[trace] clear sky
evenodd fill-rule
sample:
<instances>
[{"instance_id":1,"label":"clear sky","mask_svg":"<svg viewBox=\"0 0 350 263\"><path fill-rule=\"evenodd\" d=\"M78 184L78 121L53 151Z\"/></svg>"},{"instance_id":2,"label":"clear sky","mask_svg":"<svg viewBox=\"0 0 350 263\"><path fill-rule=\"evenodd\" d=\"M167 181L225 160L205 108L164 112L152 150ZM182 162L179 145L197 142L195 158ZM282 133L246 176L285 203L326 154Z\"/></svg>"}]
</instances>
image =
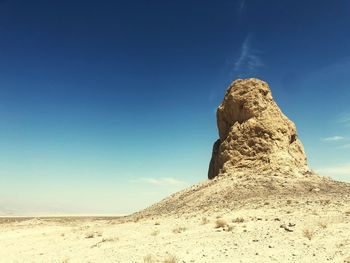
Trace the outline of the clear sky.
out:
<instances>
[{"instance_id":1,"label":"clear sky","mask_svg":"<svg viewBox=\"0 0 350 263\"><path fill-rule=\"evenodd\" d=\"M0 212L31 213L128 213L144 207L175 191L206 179L213 142L218 138L214 112L230 82L238 77L257 77L269 82L275 99L286 115L295 122L309 158L310 167L326 175L350 182L350 1L344 0L321 1L269 0L192 1L188 0L79 1L75 0L0 0Z\"/></svg>"}]
</instances>

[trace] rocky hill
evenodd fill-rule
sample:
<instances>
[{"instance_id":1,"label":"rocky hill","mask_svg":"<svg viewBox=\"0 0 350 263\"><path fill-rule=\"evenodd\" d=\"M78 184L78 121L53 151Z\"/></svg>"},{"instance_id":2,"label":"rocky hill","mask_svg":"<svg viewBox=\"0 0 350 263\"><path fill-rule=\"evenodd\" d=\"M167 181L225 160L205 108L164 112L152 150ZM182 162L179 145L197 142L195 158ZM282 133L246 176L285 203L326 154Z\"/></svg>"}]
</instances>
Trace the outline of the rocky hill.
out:
<instances>
[{"instance_id":1,"label":"rocky hill","mask_svg":"<svg viewBox=\"0 0 350 263\"><path fill-rule=\"evenodd\" d=\"M173 215L230 209L237 209L244 206L257 207L273 202L290 198L305 199L307 203L311 200L317 201L323 198L348 200L350 195L350 184L335 181L327 177L320 177L308 168L306 156L301 142L298 137L295 124L284 115L273 99L270 88L266 82L253 78L236 80L230 85L222 102L217 110L217 124L220 138L214 143L212 156L209 167L208 180L174 194L154 205L133 215L133 217L143 217L174 214Z\"/></svg>"}]
</instances>

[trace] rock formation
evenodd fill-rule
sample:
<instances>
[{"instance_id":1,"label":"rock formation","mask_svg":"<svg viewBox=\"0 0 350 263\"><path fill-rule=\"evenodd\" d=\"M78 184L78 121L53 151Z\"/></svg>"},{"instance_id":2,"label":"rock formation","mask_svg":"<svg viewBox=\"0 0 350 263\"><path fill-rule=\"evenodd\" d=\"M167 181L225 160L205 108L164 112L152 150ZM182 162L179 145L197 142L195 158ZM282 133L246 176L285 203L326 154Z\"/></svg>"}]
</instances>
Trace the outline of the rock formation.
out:
<instances>
[{"instance_id":1,"label":"rock formation","mask_svg":"<svg viewBox=\"0 0 350 263\"><path fill-rule=\"evenodd\" d=\"M297 135L295 124L286 117L275 102L273 98L269 87L266 82L252 78L247 79L239 79L233 82L229 87L221 104L217 110L217 123L219 134L219 139L214 143L213 150L208 173L208 178L211 179L219 175L232 174L239 171L252 171L263 174L274 172L279 172L296 176L302 176L309 172L307 161L302 144Z\"/></svg>"},{"instance_id":2,"label":"rock formation","mask_svg":"<svg viewBox=\"0 0 350 263\"><path fill-rule=\"evenodd\" d=\"M217 110L217 123L220 137L214 144L212 158L210 164L208 177L213 180L206 180L181 191L173 194L159 202L133 215L131 220L137 220L141 218L154 217L167 215L178 216L186 214L198 215L203 214L211 215L219 211L235 211L245 207L256 209L269 204L275 209L284 205L287 199L296 200L301 204L313 199L315 204L319 200L349 200L350 184L335 181L328 177L322 177L313 172L309 171L303 147L297 135L295 125L281 111L273 99L268 84L260 80L252 79L236 80L229 86L223 101Z\"/></svg>"}]
</instances>

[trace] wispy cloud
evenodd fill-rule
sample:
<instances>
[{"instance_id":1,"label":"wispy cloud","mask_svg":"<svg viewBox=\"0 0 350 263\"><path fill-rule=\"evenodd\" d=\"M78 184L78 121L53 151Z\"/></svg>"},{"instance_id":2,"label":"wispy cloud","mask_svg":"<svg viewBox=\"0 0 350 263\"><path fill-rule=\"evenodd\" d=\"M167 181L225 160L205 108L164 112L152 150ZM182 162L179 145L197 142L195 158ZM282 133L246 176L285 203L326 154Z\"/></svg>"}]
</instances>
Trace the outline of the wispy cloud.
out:
<instances>
[{"instance_id":1,"label":"wispy cloud","mask_svg":"<svg viewBox=\"0 0 350 263\"><path fill-rule=\"evenodd\" d=\"M244 9L246 4L246 0L242 0L239 2L238 11L240 15L242 13Z\"/></svg>"},{"instance_id":2,"label":"wispy cloud","mask_svg":"<svg viewBox=\"0 0 350 263\"><path fill-rule=\"evenodd\" d=\"M350 162L349 164L345 164L332 166L320 168L321 169L315 170L321 175L326 176L330 176L341 180L350 181Z\"/></svg>"},{"instance_id":3,"label":"wispy cloud","mask_svg":"<svg viewBox=\"0 0 350 263\"><path fill-rule=\"evenodd\" d=\"M258 55L259 52L255 49L252 48L251 43L252 35L248 35L243 42L241 47L239 56L235 62L234 65L234 69L235 71L240 73L246 71L253 71L259 67L264 66L264 65L261 59Z\"/></svg>"},{"instance_id":4,"label":"wispy cloud","mask_svg":"<svg viewBox=\"0 0 350 263\"><path fill-rule=\"evenodd\" d=\"M150 178L152 177L144 177L133 180L132 181L132 182L143 183L152 184L150 185L167 186L175 186L182 185L186 184L186 182L170 177Z\"/></svg>"},{"instance_id":5,"label":"wispy cloud","mask_svg":"<svg viewBox=\"0 0 350 263\"><path fill-rule=\"evenodd\" d=\"M350 113L344 113L340 115L338 119L338 122L344 125L345 126L350 127Z\"/></svg>"},{"instance_id":6,"label":"wispy cloud","mask_svg":"<svg viewBox=\"0 0 350 263\"><path fill-rule=\"evenodd\" d=\"M345 137L341 136L333 136L331 137L323 138L322 141L329 142L340 141L345 140Z\"/></svg>"},{"instance_id":7,"label":"wispy cloud","mask_svg":"<svg viewBox=\"0 0 350 263\"><path fill-rule=\"evenodd\" d=\"M346 149L350 149L350 144L346 144L344 145L343 145L339 148Z\"/></svg>"}]
</instances>

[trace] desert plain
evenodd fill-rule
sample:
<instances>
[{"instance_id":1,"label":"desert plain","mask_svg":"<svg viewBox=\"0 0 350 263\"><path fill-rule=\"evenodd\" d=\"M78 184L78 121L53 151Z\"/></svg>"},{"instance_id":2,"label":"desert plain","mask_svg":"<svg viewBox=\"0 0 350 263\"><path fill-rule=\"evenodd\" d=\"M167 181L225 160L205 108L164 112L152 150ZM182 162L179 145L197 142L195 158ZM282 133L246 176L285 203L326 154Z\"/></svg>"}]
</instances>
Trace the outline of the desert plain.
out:
<instances>
[{"instance_id":1,"label":"desert plain","mask_svg":"<svg viewBox=\"0 0 350 263\"><path fill-rule=\"evenodd\" d=\"M319 196L315 194L307 197L295 196L287 199L273 198L254 198L241 204L235 209L221 209L199 213L187 213L183 215L160 215L147 218L137 217L66 217L10 218L2 217L0 221L0 262L53 262L57 263L82 262L231 262L350 262L350 195L345 198L331 195Z\"/></svg>"}]
</instances>

